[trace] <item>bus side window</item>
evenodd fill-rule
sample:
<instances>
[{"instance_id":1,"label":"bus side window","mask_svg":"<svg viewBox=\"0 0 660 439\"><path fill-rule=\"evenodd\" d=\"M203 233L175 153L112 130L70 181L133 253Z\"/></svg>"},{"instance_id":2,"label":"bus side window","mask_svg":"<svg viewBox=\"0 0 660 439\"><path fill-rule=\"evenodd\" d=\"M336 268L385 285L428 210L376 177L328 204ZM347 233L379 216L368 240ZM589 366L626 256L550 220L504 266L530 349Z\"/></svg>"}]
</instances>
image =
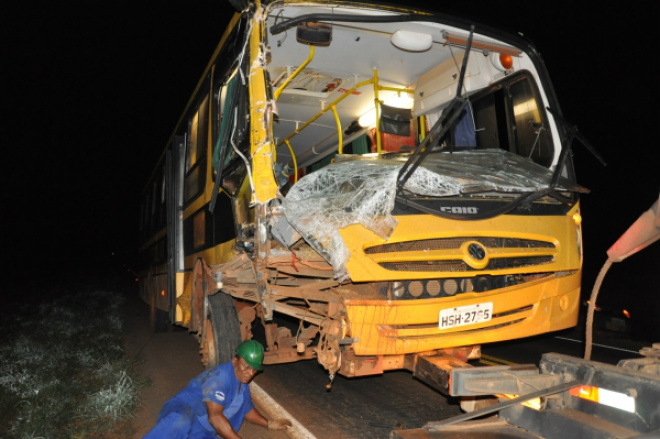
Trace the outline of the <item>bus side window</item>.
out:
<instances>
[{"instance_id":1,"label":"bus side window","mask_svg":"<svg viewBox=\"0 0 660 439\"><path fill-rule=\"evenodd\" d=\"M513 117L515 121L515 137L516 151L519 155L530 158L537 163L547 167L551 165L554 155L550 133L544 126L541 114L542 103L540 104L529 78L524 78L520 80L512 83L509 88L511 99L511 104L513 111Z\"/></svg>"},{"instance_id":2,"label":"bus side window","mask_svg":"<svg viewBox=\"0 0 660 439\"><path fill-rule=\"evenodd\" d=\"M193 198L201 193L204 187L206 179L206 157L208 133L208 94L203 100L189 122L188 139L186 147L185 168L184 202L188 202Z\"/></svg>"},{"instance_id":3,"label":"bus side window","mask_svg":"<svg viewBox=\"0 0 660 439\"><path fill-rule=\"evenodd\" d=\"M240 75L236 72L219 93L219 103L217 111L221 112L221 116L216 119L219 124L217 131L217 137L214 142L212 162L214 180L220 170L223 189L233 196L240 188L247 173L244 158L250 157L248 132L249 124L249 109L247 87L241 83ZM239 155L234 148L238 149Z\"/></svg>"},{"instance_id":4,"label":"bus side window","mask_svg":"<svg viewBox=\"0 0 660 439\"><path fill-rule=\"evenodd\" d=\"M158 181L159 181L160 189L158 210L159 214L158 225L159 228L166 227L166 179L166 172L164 163L160 170L160 175Z\"/></svg>"},{"instance_id":5,"label":"bus side window","mask_svg":"<svg viewBox=\"0 0 660 439\"><path fill-rule=\"evenodd\" d=\"M227 83L221 86L220 90L216 92L217 98L215 102L217 115L214 119L214 141L212 163L213 173L213 178L215 179L219 170L221 171L228 163L231 159L233 153L233 149L231 144L232 128L234 117L233 111L234 107L233 103L235 99L236 86L238 81L238 75L235 74Z\"/></svg>"},{"instance_id":6,"label":"bus side window","mask_svg":"<svg viewBox=\"0 0 660 439\"><path fill-rule=\"evenodd\" d=\"M509 149L508 131L506 111L504 104L504 92L500 87L482 97L475 99L472 103L475 118L476 130L477 144L479 148L496 148Z\"/></svg>"},{"instance_id":7,"label":"bus side window","mask_svg":"<svg viewBox=\"0 0 660 439\"><path fill-rule=\"evenodd\" d=\"M221 134L222 121L225 116L225 104L227 97L227 90L228 88L226 84L221 84L214 93L213 118L213 138L214 152ZM215 172L218 170L214 168L213 171L214 179L215 177Z\"/></svg>"},{"instance_id":8,"label":"bus side window","mask_svg":"<svg viewBox=\"0 0 660 439\"><path fill-rule=\"evenodd\" d=\"M546 129L545 114L542 108L542 103L532 79L524 73L514 75L497 84L486 92L474 96L471 100L475 122L477 144L478 148L501 148L528 158L541 165L546 167L551 164L554 154L554 149L550 132Z\"/></svg>"}]
</instances>

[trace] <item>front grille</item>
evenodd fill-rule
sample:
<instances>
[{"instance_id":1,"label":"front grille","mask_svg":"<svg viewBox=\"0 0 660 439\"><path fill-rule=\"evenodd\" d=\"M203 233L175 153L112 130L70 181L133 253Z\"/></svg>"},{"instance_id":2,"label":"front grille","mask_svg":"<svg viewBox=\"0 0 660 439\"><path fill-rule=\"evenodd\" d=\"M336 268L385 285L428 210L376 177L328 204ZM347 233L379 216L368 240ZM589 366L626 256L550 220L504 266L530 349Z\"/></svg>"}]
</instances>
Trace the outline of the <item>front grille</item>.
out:
<instances>
[{"instance_id":1,"label":"front grille","mask_svg":"<svg viewBox=\"0 0 660 439\"><path fill-rule=\"evenodd\" d=\"M420 240L384 244L371 247L365 249L365 254L378 254L395 252L410 251L447 250L460 248L463 243L475 241L481 243L487 248L552 248L556 247L552 243L544 241L509 238L479 237L464 237L460 238L447 238Z\"/></svg>"},{"instance_id":2,"label":"front grille","mask_svg":"<svg viewBox=\"0 0 660 439\"><path fill-rule=\"evenodd\" d=\"M463 262L457 261L418 261L416 262L395 262L379 263L380 266L388 270L395 271L435 271L458 272L476 271ZM505 258L493 260L481 270L497 270L539 265L552 262L554 258L551 256L543 256L539 257L533 257Z\"/></svg>"},{"instance_id":3,"label":"front grille","mask_svg":"<svg viewBox=\"0 0 660 439\"><path fill-rule=\"evenodd\" d=\"M536 257L530 257L510 258L494 259L486 266L486 270L493 270L522 267L540 265L550 263L554 260L554 256L540 256Z\"/></svg>"},{"instance_id":4,"label":"front grille","mask_svg":"<svg viewBox=\"0 0 660 439\"><path fill-rule=\"evenodd\" d=\"M554 243L543 241L511 238L475 237L432 239L383 244L364 249L365 255L372 255L376 263L386 270L401 272L427 272L431 271L454 272L495 271L515 268L535 266L551 263L555 260L556 249ZM483 266L474 262L470 257L480 259L488 258L487 264ZM425 256L433 252L437 253L426 260L419 260L419 254ZM467 254L459 250L469 243ZM480 251L479 253L470 253L470 249Z\"/></svg>"},{"instance_id":5,"label":"front grille","mask_svg":"<svg viewBox=\"0 0 660 439\"><path fill-rule=\"evenodd\" d=\"M395 271L441 271L456 272L469 271L469 267L464 262L458 261L425 261L421 262L389 262L379 263L380 266L388 270Z\"/></svg>"}]
</instances>

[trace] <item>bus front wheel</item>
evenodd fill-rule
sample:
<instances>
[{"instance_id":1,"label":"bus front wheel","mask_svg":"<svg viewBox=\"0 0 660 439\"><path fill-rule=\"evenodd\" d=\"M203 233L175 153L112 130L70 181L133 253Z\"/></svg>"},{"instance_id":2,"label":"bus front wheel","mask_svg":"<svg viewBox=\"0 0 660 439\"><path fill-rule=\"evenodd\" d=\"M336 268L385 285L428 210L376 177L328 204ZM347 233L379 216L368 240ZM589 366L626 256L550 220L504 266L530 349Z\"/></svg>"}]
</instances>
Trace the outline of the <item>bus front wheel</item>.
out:
<instances>
[{"instance_id":1,"label":"bus front wheel","mask_svg":"<svg viewBox=\"0 0 660 439\"><path fill-rule=\"evenodd\" d=\"M204 327L201 353L204 366L208 368L230 361L234 354L235 350L241 342L241 336L239 319L231 296L222 292L216 294L208 297L207 315L204 323Z\"/></svg>"}]
</instances>

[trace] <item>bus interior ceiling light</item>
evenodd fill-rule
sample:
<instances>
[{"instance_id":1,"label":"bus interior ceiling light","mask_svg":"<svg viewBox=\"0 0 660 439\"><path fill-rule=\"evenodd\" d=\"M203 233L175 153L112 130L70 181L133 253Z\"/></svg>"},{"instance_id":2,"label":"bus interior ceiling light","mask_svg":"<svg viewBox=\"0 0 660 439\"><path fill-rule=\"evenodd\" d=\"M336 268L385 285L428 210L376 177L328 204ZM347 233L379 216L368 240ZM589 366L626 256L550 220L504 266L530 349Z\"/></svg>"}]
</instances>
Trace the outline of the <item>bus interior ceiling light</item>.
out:
<instances>
[{"instance_id":1,"label":"bus interior ceiling light","mask_svg":"<svg viewBox=\"0 0 660 439\"><path fill-rule=\"evenodd\" d=\"M382 103L386 106L403 109L412 109L413 107L414 101L408 92L393 92L390 96L383 99ZM363 128L373 128L376 124L376 114L375 109L373 106L358 118L358 125Z\"/></svg>"},{"instance_id":2,"label":"bus interior ceiling light","mask_svg":"<svg viewBox=\"0 0 660 439\"><path fill-rule=\"evenodd\" d=\"M432 46L433 43L431 34L420 33L403 30L398 30L392 35L391 40L392 44L399 49L411 52L424 52L429 50Z\"/></svg>"},{"instance_id":3,"label":"bus interior ceiling light","mask_svg":"<svg viewBox=\"0 0 660 439\"><path fill-rule=\"evenodd\" d=\"M376 123L376 118L375 109L372 108L372 109L365 113L361 116L358 119L358 123L360 127L365 128L371 128L375 127Z\"/></svg>"}]
</instances>

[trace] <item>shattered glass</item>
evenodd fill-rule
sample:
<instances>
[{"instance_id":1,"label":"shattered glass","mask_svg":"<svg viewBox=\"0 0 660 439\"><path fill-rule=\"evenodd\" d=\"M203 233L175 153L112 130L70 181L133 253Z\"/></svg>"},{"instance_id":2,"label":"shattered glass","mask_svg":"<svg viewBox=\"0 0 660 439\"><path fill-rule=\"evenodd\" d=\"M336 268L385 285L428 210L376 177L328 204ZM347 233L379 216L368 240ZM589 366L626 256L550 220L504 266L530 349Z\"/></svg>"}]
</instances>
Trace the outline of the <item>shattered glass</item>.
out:
<instances>
[{"instance_id":1,"label":"shattered glass","mask_svg":"<svg viewBox=\"0 0 660 439\"><path fill-rule=\"evenodd\" d=\"M388 238L398 223L391 213L395 204L397 176L407 156L396 156L389 158L365 156L343 155L337 157L334 163L304 177L290 189L282 205L287 220L317 252L333 266L335 278L346 281L349 277L345 267L350 254L339 233L340 229L353 224L360 224L384 239ZM503 150L487 149L429 155L424 162L407 181L404 188L408 193L424 196L438 197L487 192L503 192L514 193L531 192L548 186L552 178L552 171L527 159ZM587 192L584 188L560 177L558 189L564 191Z\"/></svg>"},{"instance_id":2,"label":"shattered glass","mask_svg":"<svg viewBox=\"0 0 660 439\"><path fill-rule=\"evenodd\" d=\"M396 179L400 163L377 160L375 161L348 161L332 164L304 177L290 189L283 203L284 212L289 223L300 232L304 239L333 266L335 278L342 280L348 279L345 266L350 254L339 233L339 229L354 224L360 224L384 238L389 237L397 222L390 214L394 206Z\"/></svg>"}]
</instances>

